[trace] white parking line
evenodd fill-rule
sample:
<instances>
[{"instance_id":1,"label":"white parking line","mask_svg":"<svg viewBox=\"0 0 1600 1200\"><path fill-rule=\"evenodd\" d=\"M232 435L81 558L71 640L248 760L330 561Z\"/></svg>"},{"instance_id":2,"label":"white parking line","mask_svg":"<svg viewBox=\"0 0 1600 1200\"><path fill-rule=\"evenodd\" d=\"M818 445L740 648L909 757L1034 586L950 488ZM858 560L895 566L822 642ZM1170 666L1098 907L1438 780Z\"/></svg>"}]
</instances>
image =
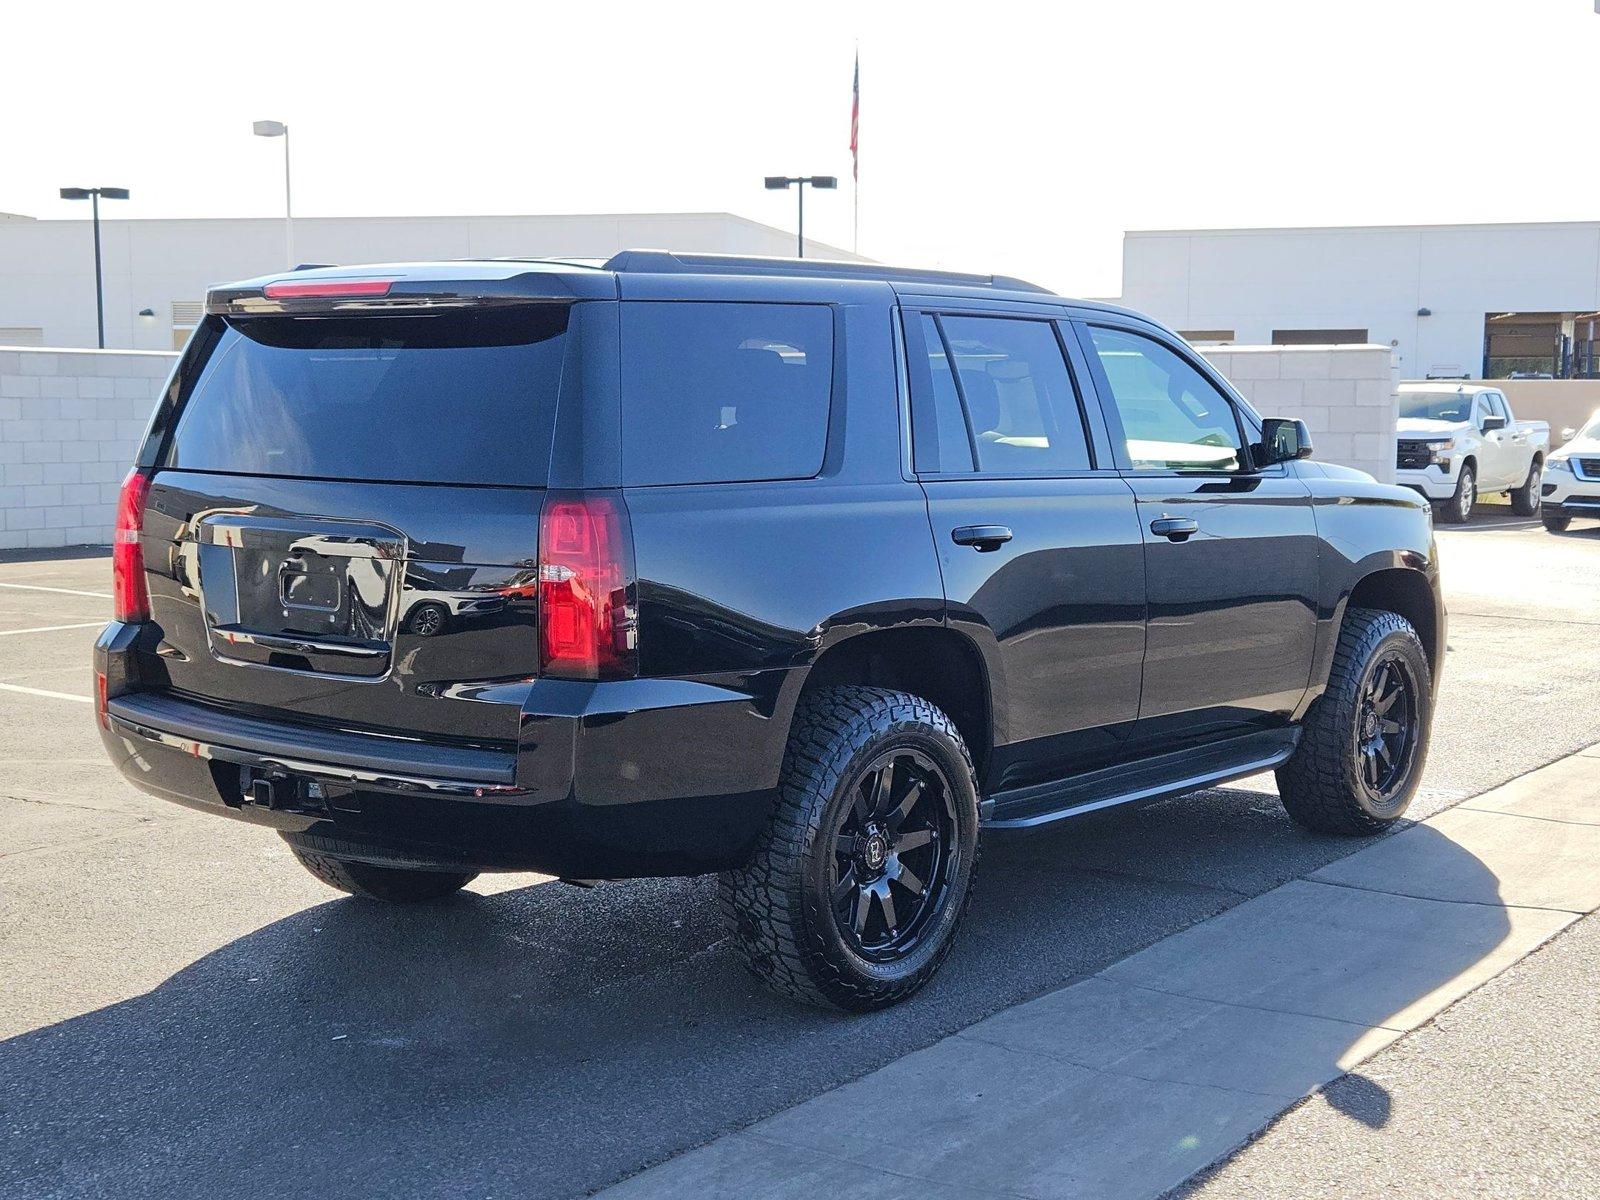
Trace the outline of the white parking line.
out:
<instances>
[{"instance_id":1,"label":"white parking line","mask_svg":"<svg viewBox=\"0 0 1600 1200\"><path fill-rule=\"evenodd\" d=\"M68 630L91 628L103 626L105 622L101 621L6 630L0 630L0 636Z\"/></svg>"},{"instance_id":2,"label":"white parking line","mask_svg":"<svg viewBox=\"0 0 1600 1200\"><path fill-rule=\"evenodd\" d=\"M46 698L57 699L85 703L92 703L91 697L28 687L20 685L0 683L0 690Z\"/></svg>"},{"instance_id":3,"label":"white parking line","mask_svg":"<svg viewBox=\"0 0 1600 1200\"><path fill-rule=\"evenodd\" d=\"M56 587L5 582L0 582L0 588L37 591L108 599L112 598L110 594L83 590Z\"/></svg>"}]
</instances>

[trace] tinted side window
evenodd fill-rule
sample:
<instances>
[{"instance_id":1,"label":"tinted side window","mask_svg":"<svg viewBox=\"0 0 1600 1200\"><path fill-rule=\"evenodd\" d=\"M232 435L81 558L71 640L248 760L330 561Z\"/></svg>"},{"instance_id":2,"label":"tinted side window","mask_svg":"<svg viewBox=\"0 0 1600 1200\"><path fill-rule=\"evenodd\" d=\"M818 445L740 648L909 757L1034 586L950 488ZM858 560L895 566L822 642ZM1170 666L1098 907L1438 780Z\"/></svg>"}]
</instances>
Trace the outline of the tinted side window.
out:
<instances>
[{"instance_id":1,"label":"tinted side window","mask_svg":"<svg viewBox=\"0 0 1600 1200\"><path fill-rule=\"evenodd\" d=\"M1090 326L1088 330L1123 428L1128 458L1134 470L1174 470L1237 471L1242 464L1242 440L1232 406L1219 390L1178 354L1152 339L1121 330Z\"/></svg>"},{"instance_id":2,"label":"tinted side window","mask_svg":"<svg viewBox=\"0 0 1600 1200\"><path fill-rule=\"evenodd\" d=\"M954 372L935 318L924 313L919 319L927 355L931 382L932 404L937 442L937 459L935 463L916 463L918 470L933 470L942 473L970 473L975 469L968 429L955 383Z\"/></svg>"},{"instance_id":3,"label":"tinted side window","mask_svg":"<svg viewBox=\"0 0 1600 1200\"><path fill-rule=\"evenodd\" d=\"M624 483L631 486L808 478L820 472L825 449L830 406L833 330L831 310L817 305L631 301L622 304L622 462Z\"/></svg>"},{"instance_id":4,"label":"tinted side window","mask_svg":"<svg viewBox=\"0 0 1600 1200\"><path fill-rule=\"evenodd\" d=\"M1072 379L1051 323L1039 320L951 316L939 318L976 450L980 472L993 473L1047 474L1092 469L1086 434Z\"/></svg>"}]
</instances>

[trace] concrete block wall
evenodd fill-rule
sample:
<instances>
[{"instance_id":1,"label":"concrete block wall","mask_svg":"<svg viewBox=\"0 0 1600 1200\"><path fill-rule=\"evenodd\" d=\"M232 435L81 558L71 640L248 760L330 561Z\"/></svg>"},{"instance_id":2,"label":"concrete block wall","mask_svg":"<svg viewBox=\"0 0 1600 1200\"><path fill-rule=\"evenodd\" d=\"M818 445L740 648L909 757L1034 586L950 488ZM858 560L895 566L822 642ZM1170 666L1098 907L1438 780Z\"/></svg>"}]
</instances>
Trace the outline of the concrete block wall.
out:
<instances>
[{"instance_id":1,"label":"concrete block wall","mask_svg":"<svg viewBox=\"0 0 1600 1200\"><path fill-rule=\"evenodd\" d=\"M1301 417L1313 433L1314 459L1355 467L1383 482L1394 482L1397 414L1397 367L1390 347L1375 345L1305 346L1256 346L1224 345L1197 348L1265 417Z\"/></svg>"},{"instance_id":2,"label":"concrete block wall","mask_svg":"<svg viewBox=\"0 0 1600 1200\"><path fill-rule=\"evenodd\" d=\"M77 350L0 347L0 550L110 543L120 482L130 467L157 397L178 355L170 352Z\"/></svg>"},{"instance_id":3,"label":"concrete block wall","mask_svg":"<svg viewBox=\"0 0 1600 1200\"><path fill-rule=\"evenodd\" d=\"M0 550L109 543L119 483L130 465L158 394L177 356L173 352L0 348ZM1317 459L1356 467L1390 483L1394 477L1396 407L1394 355L1384 346L1283 347L1225 345L1200 350L1265 416L1296 416L1306 420L1314 436Z\"/></svg>"}]
</instances>

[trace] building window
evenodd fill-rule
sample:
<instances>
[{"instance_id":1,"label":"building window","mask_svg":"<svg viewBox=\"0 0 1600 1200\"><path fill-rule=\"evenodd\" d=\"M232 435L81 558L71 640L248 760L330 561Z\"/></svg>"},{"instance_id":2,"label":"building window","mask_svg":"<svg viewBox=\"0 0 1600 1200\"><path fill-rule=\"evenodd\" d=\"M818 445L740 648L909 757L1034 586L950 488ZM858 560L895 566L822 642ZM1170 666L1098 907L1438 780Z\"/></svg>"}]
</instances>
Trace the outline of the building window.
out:
<instances>
[{"instance_id":1,"label":"building window","mask_svg":"<svg viewBox=\"0 0 1600 1200\"><path fill-rule=\"evenodd\" d=\"M44 345L42 327L0 327L0 346L19 347L40 347Z\"/></svg>"},{"instance_id":2,"label":"building window","mask_svg":"<svg viewBox=\"0 0 1600 1200\"><path fill-rule=\"evenodd\" d=\"M173 349L183 350L194 329L204 317L204 303L200 301L171 301L172 339Z\"/></svg>"},{"instance_id":3,"label":"building window","mask_svg":"<svg viewBox=\"0 0 1600 1200\"><path fill-rule=\"evenodd\" d=\"M1272 330L1271 343L1275 345L1291 346L1364 344L1369 342L1369 330L1345 328L1341 329L1292 329Z\"/></svg>"},{"instance_id":4,"label":"building window","mask_svg":"<svg viewBox=\"0 0 1600 1200\"><path fill-rule=\"evenodd\" d=\"M1182 330L1178 331L1180 337L1193 345L1233 343L1236 339L1235 330L1209 329L1211 330Z\"/></svg>"}]
</instances>

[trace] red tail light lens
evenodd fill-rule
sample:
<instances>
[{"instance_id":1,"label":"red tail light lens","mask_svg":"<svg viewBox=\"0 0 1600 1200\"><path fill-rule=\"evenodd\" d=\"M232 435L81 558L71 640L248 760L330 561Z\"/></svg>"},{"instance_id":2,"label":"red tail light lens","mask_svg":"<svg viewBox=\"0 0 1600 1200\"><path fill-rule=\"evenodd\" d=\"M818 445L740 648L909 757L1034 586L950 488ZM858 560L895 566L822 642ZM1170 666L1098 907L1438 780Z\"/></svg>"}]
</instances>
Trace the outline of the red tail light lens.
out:
<instances>
[{"instance_id":1,"label":"red tail light lens","mask_svg":"<svg viewBox=\"0 0 1600 1200\"><path fill-rule=\"evenodd\" d=\"M571 494L549 493L541 511L538 576L541 673L553 677L584 680L624 678L637 675L637 624L632 594L631 539L626 510L620 496L593 493Z\"/></svg>"},{"instance_id":2,"label":"red tail light lens","mask_svg":"<svg viewBox=\"0 0 1600 1200\"><path fill-rule=\"evenodd\" d=\"M143 622L150 618L150 609L140 537L146 499L149 488L149 478L135 470L127 476L120 491L113 542L114 619L124 622Z\"/></svg>"}]
</instances>

